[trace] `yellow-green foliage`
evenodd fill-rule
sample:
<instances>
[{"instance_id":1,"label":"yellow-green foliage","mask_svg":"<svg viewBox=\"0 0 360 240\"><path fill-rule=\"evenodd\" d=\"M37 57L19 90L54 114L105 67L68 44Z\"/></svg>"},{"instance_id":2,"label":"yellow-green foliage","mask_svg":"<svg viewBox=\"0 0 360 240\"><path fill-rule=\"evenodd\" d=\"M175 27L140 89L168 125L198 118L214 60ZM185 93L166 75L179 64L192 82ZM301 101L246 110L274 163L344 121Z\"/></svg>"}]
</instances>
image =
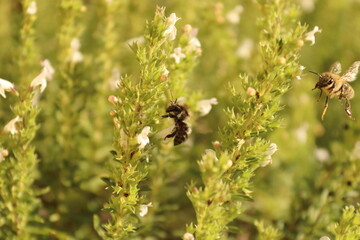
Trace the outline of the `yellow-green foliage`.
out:
<instances>
[{"instance_id":1,"label":"yellow-green foliage","mask_svg":"<svg viewBox=\"0 0 360 240\"><path fill-rule=\"evenodd\" d=\"M360 240L358 205L360 201L360 127L359 80L350 83L356 94L350 105L356 121L346 118L343 104L332 98L324 121L320 120L325 97L317 102L318 92L312 91L318 78L307 71L326 72L334 61L340 61L344 71L355 61L360 61L360 2L355 0L334 1L322 0L196 0L159 1L141 0L13 0L0 2L0 223L0 239L182 239L186 240L245 239L289 239L294 240L321 239ZM187 140L178 146L164 139L174 125L174 119L162 117L170 103L176 100L187 107L190 116L185 120L192 131Z\"/></svg>"}]
</instances>

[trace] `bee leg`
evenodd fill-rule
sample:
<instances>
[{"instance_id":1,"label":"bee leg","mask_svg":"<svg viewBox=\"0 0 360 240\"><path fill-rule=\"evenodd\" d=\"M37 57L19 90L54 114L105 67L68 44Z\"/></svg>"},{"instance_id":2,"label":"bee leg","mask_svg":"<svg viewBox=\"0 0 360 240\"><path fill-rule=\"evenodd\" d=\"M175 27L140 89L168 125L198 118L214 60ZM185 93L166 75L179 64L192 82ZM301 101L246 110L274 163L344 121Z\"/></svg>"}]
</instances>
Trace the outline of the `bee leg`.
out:
<instances>
[{"instance_id":1,"label":"bee leg","mask_svg":"<svg viewBox=\"0 0 360 240\"><path fill-rule=\"evenodd\" d=\"M171 138L175 136L177 132L177 130L178 129L174 128L173 132L165 136L164 140L168 138Z\"/></svg>"},{"instance_id":2,"label":"bee leg","mask_svg":"<svg viewBox=\"0 0 360 240\"><path fill-rule=\"evenodd\" d=\"M352 115L350 108L350 106L351 108L350 103L348 99L345 99L345 111L347 115L350 119L355 120L355 119Z\"/></svg>"},{"instance_id":3,"label":"bee leg","mask_svg":"<svg viewBox=\"0 0 360 240\"><path fill-rule=\"evenodd\" d=\"M322 114L321 119L324 120L324 117L328 107L328 99L330 98L326 97L324 108Z\"/></svg>"},{"instance_id":4,"label":"bee leg","mask_svg":"<svg viewBox=\"0 0 360 240\"><path fill-rule=\"evenodd\" d=\"M164 115L161 116L164 118L176 118L176 115L170 114L171 113Z\"/></svg>"},{"instance_id":5,"label":"bee leg","mask_svg":"<svg viewBox=\"0 0 360 240\"><path fill-rule=\"evenodd\" d=\"M317 100L317 102L319 102L322 96L323 91L320 89L320 94Z\"/></svg>"}]
</instances>

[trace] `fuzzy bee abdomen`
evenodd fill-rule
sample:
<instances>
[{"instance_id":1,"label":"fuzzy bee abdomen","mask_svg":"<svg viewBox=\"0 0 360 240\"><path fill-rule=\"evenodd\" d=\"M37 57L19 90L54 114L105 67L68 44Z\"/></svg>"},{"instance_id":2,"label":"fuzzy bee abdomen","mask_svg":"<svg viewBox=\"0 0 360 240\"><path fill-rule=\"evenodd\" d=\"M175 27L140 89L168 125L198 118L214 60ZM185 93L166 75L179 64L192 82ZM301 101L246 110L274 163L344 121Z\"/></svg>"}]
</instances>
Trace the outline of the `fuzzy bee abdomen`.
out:
<instances>
[{"instance_id":1,"label":"fuzzy bee abdomen","mask_svg":"<svg viewBox=\"0 0 360 240\"><path fill-rule=\"evenodd\" d=\"M340 98L352 99L355 95L355 93L353 89L348 83L344 83L342 87L341 94Z\"/></svg>"},{"instance_id":2,"label":"fuzzy bee abdomen","mask_svg":"<svg viewBox=\"0 0 360 240\"><path fill-rule=\"evenodd\" d=\"M177 132L174 138L174 146L178 145L182 143L188 138L188 134L189 128L186 123L180 121L176 123L177 127Z\"/></svg>"}]
</instances>

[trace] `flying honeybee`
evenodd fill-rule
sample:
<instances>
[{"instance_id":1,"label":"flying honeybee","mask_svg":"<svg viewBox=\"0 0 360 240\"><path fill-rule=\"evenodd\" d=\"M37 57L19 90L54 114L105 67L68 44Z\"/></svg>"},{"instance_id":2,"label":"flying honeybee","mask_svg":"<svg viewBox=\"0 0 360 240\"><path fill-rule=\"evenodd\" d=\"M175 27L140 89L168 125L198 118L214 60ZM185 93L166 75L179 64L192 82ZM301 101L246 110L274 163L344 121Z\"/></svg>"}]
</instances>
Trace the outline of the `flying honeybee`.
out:
<instances>
[{"instance_id":1,"label":"flying honeybee","mask_svg":"<svg viewBox=\"0 0 360 240\"><path fill-rule=\"evenodd\" d=\"M330 68L329 72L325 72L320 74L315 72L309 71L319 76L319 80L318 81L313 89L320 89L320 95L318 101L320 100L323 90L326 94L325 105L322 114L321 118L323 121L328 106L328 102L329 98L337 97L340 102L343 98L345 101L345 112L350 119L354 119L351 112L350 108L350 104L349 100L353 98L355 94L353 89L348 82L351 82L355 80L358 73L358 69L360 65L360 61L355 61L349 68L342 76L340 76L341 70L341 65L339 62L335 62Z\"/></svg>"},{"instance_id":2,"label":"flying honeybee","mask_svg":"<svg viewBox=\"0 0 360 240\"><path fill-rule=\"evenodd\" d=\"M170 118L174 119L175 126L173 128L171 133L165 136L165 139L174 137L174 146L178 145L184 142L188 137L189 132L189 128L187 124L184 121L189 115L187 110L185 106L181 105L175 100L176 101L171 101L171 103L169 107L167 107L166 112L168 114L161 116L164 118Z\"/></svg>"}]
</instances>

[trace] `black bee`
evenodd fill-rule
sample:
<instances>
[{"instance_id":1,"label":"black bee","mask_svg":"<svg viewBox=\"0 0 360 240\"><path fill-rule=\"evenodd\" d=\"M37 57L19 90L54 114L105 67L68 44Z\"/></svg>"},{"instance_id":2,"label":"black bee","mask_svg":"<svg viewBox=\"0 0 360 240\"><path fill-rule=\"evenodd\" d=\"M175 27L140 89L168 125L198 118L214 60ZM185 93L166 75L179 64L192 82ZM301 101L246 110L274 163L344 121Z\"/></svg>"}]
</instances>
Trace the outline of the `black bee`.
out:
<instances>
[{"instance_id":1,"label":"black bee","mask_svg":"<svg viewBox=\"0 0 360 240\"><path fill-rule=\"evenodd\" d=\"M174 137L174 146L178 145L184 142L188 137L189 128L187 124L184 121L189 115L187 110L185 106L178 104L176 100L175 101L171 101L171 103L169 107L167 107L166 112L168 114L161 116L164 118L170 118L174 119L175 126L170 134L166 135L165 139Z\"/></svg>"}]
</instances>

